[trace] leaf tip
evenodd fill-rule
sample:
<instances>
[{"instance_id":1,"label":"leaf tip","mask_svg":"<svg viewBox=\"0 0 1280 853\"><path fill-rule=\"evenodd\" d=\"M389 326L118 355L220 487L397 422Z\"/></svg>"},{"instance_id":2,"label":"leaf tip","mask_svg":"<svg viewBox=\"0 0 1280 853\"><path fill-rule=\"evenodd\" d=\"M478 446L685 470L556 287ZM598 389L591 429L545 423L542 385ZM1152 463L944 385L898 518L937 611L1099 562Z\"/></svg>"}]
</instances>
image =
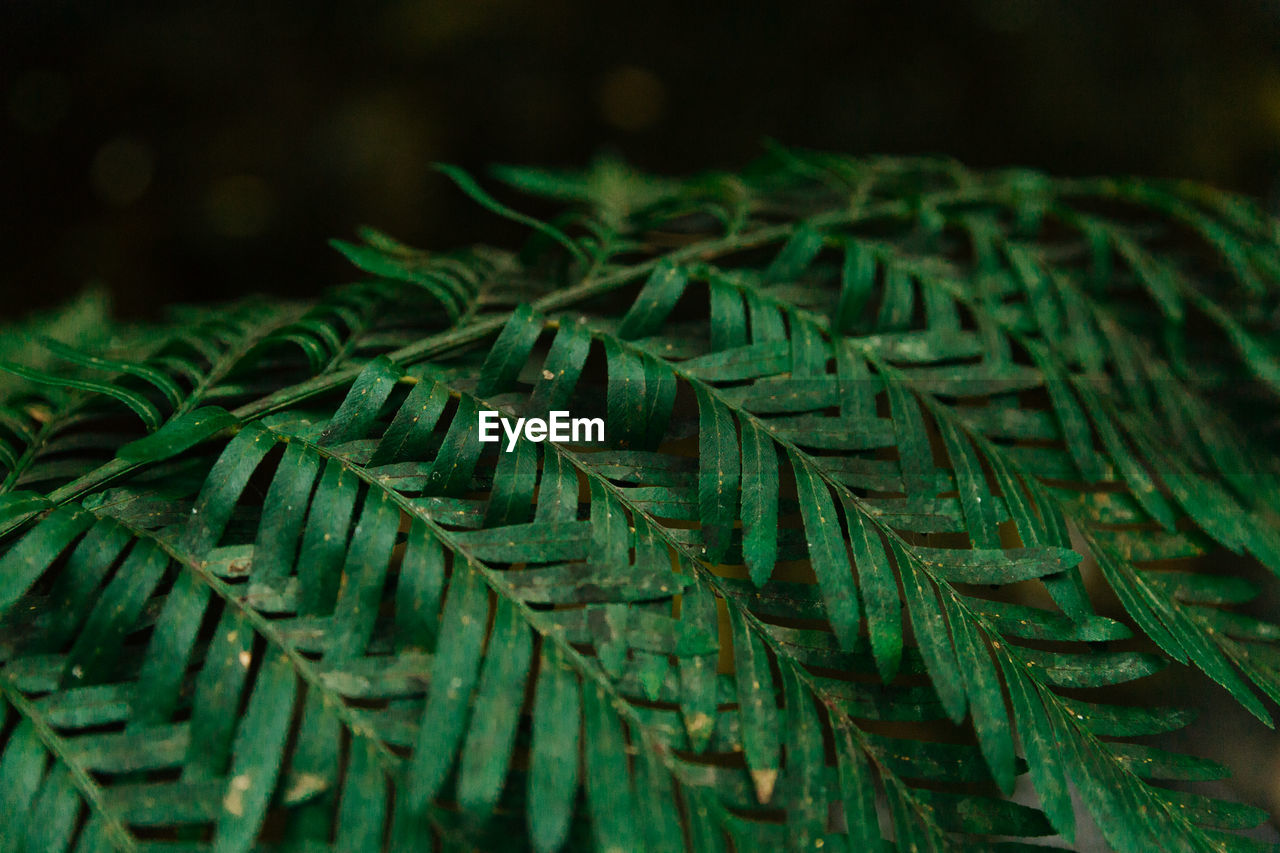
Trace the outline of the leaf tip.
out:
<instances>
[{"instance_id":1,"label":"leaf tip","mask_svg":"<svg viewBox=\"0 0 1280 853\"><path fill-rule=\"evenodd\" d=\"M769 802L773 793L779 772L775 767L766 769L752 769L750 773L755 789L758 802L763 805Z\"/></svg>"}]
</instances>

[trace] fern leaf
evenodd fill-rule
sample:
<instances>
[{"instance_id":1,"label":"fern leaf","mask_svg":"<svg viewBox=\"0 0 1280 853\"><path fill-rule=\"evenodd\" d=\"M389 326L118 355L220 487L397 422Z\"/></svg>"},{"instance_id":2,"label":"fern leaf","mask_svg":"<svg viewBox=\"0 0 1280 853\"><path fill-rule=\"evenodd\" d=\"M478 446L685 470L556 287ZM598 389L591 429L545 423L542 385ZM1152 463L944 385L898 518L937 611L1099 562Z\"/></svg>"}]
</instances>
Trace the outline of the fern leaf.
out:
<instances>
[{"instance_id":1,"label":"fern leaf","mask_svg":"<svg viewBox=\"0 0 1280 853\"><path fill-rule=\"evenodd\" d=\"M410 849L417 846L649 849L988 849L1011 838L1082 842L1073 791L1113 849L1235 850L1263 812L1182 789L1224 768L1172 750L1166 735L1193 724L1186 710L1121 703L1120 685L1142 689L1166 668L1223 686L1222 696L1267 723L1280 693L1279 627L1242 611L1260 590L1201 558L1226 549L1280 572L1280 459L1253 431L1276 407L1269 320L1280 277L1274 224L1251 203L1182 183L1051 179L1025 170L979 175L945 159L851 159L778 147L744 173L658 181L604 160L583 176L506 168L498 174L512 186L583 206L545 223L515 212L456 169L445 171L475 202L534 231L522 252L420 253L370 229L338 248L372 279L334 289L306 304L251 302L103 346L6 349L13 371L0 396L0 848L142 850L158 839L196 849ZM606 443L478 439L481 412L524 418L562 409L604 417ZM1186 329L1204 319L1227 347L1205 348ZM1117 620L1096 613L1097 583L1116 594ZM1038 807L1011 798L1025 776ZM1163 246L1181 233L1195 262Z\"/></svg>"}]
</instances>

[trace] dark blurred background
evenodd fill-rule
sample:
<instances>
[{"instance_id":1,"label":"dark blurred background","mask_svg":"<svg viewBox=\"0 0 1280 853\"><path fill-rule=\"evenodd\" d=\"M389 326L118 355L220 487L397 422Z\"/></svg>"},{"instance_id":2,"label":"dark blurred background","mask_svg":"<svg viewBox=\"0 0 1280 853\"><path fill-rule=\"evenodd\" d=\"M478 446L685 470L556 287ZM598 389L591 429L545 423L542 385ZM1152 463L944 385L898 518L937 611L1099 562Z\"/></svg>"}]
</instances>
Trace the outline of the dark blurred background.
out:
<instances>
[{"instance_id":1,"label":"dark blurred background","mask_svg":"<svg viewBox=\"0 0 1280 853\"><path fill-rule=\"evenodd\" d=\"M137 4L59 0L5 0L0 16L0 224L0 320L64 300L93 282L107 288L122 316L151 318L165 302L221 299L255 290L302 296L344 279L348 270L324 242L366 222L414 244L435 247L511 236L429 168L435 159L477 168L495 161L581 166L602 149L619 153L645 168L677 173L740 166L759 153L762 138L856 153L947 153L978 166L1018 164L1064 173L1132 172L1195 177L1268 198L1276 191L1280 155L1280 5L1273 0L1198 2L955 0L949 3L761 2L660 4L514 0L448 2L216 3Z\"/></svg>"}]
</instances>

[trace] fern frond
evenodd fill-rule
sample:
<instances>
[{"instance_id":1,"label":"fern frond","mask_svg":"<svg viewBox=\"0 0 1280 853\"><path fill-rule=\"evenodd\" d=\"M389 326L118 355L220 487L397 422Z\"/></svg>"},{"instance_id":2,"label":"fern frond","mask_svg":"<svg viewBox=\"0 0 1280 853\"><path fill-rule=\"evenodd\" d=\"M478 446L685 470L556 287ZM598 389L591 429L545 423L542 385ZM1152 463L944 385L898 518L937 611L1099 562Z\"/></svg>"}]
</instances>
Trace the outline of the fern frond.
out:
<instances>
[{"instance_id":1,"label":"fern frond","mask_svg":"<svg viewBox=\"0 0 1280 853\"><path fill-rule=\"evenodd\" d=\"M420 254L372 230L338 248L374 279L335 289L309 305L248 303L124 353L48 347L68 368L21 362L0 413L0 531L1 849L148 848L158 840L201 849L410 849L428 838L469 847L712 849L987 849L1007 838L1077 837L1073 791L1115 850L1240 850L1265 813L1186 788L1225 773L1216 763L1166 750L1164 736L1192 722L1182 709L1123 704L1119 685L1144 685L1169 665L1194 667L1267 725L1280 692L1280 627L1241 611L1259 590L1200 559L1230 550L1280 571L1278 459L1223 402L1222 371L1245 373L1262 423L1274 409L1275 225L1248 203L1177 183L1053 180L1023 170L983 175L942 159L858 160L777 148L744 174L653 181L605 160L584 176L505 168L498 176L519 188L583 206L547 224L519 214L455 170L449 173L473 199L535 231L519 257L482 249L451 255ZM559 408L606 418L607 446L514 439L510 452L476 440L479 412L540 416ZM1233 348L1225 360L1186 332L1203 319ZM1119 620L1094 608L1100 582L1120 601ZM1010 799L1024 776L1040 808ZM1160 242L1190 233L1187 252Z\"/></svg>"}]
</instances>

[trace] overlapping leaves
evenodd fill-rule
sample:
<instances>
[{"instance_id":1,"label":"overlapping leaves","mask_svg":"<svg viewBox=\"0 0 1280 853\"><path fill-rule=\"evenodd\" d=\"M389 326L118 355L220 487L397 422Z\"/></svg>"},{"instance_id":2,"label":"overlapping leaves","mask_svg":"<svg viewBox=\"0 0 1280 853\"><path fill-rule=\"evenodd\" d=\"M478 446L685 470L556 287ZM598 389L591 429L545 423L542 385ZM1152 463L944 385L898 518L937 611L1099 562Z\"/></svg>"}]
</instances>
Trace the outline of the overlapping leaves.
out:
<instances>
[{"instance_id":1,"label":"overlapping leaves","mask_svg":"<svg viewBox=\"0 0 1280 853\"><path fill-rule=\"evenodd\" d=\"M0 849L412 849L429 837L456 846L630 849L988 849L1018 837L1077 838L1072 792L1115 849L1248 849L1245 829L1266 816L1187 786L1223 773L1213 762L1164 750L1159 737L1190 722L1181 710L1120 703L1114 686L1152 678L1171 663L1202 673L1267 725L1280 692L1280 629L1236 609L1256 592L1202 558L1228 550L1280 570L1276 457L1252 428L1274 414L1275 226L1244 202L1182 185L1048 180L1033 174L976 175L948 162L849 159L781 150L743 175L649 182L610 162L584 178L506 169L517 186L584 205L552 224L528 220L455 171L449 174L485 206L536 229L518 262L493 252L427 257L371 232L367 247L339 246L374 281L342 289L313 305L233 308L130 357L53 347L73 368L11 368L30 383L6 400L0 604L6 719L0 751ZM532 417L559 408L607 420L606 446L517 441L511 453L476 439L478 412ZM1100 616L1084 571L1100 577L1123 611ZM1251 391L1249 421L1220 390L1224 375ZM1202 350L1191 322L1205 320L1227 347Z\"/></svg>"}]
</instances>

